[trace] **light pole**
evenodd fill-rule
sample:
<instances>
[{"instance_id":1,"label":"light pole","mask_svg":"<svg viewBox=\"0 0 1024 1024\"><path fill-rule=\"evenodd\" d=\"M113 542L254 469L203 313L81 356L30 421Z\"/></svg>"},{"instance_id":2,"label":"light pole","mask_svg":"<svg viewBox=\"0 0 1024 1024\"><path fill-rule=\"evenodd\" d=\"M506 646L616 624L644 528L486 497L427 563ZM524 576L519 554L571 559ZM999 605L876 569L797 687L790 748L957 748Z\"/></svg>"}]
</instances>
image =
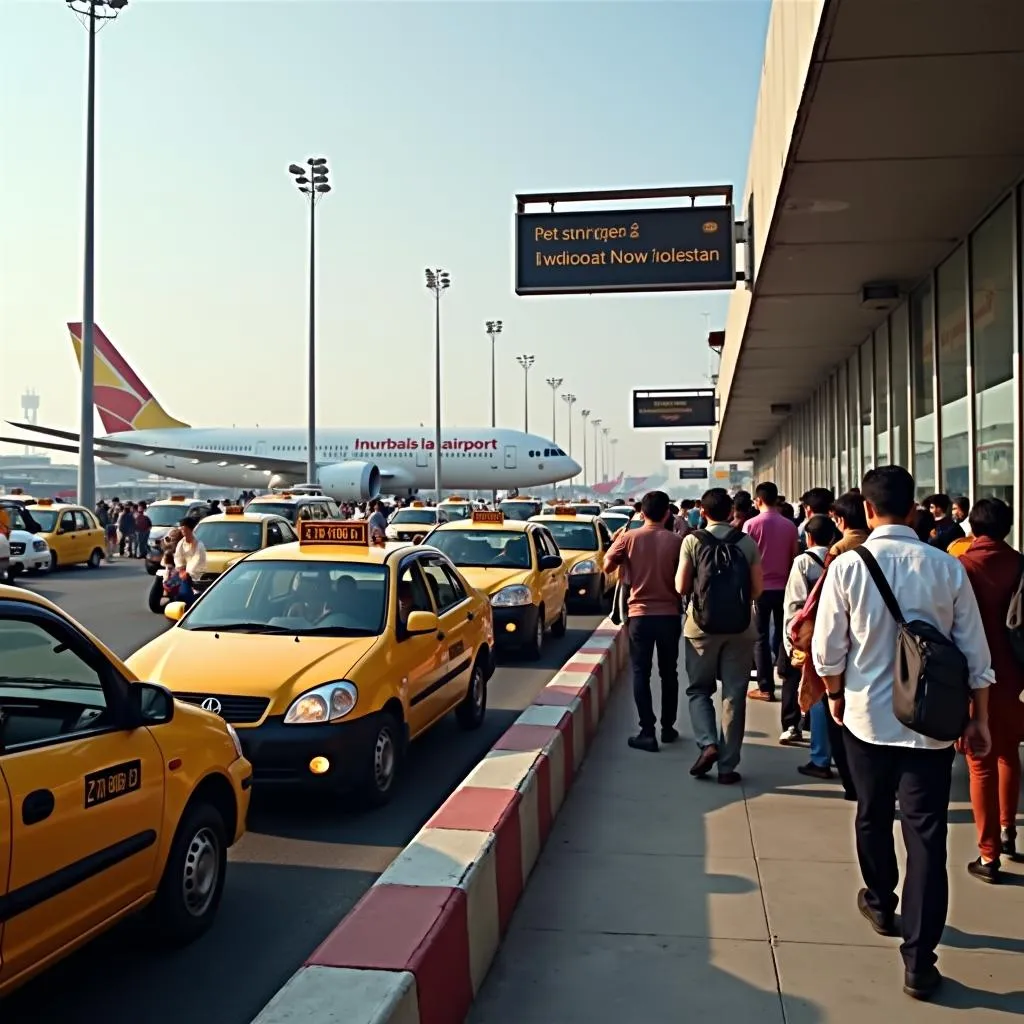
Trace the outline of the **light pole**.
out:
<instances>
[{"instance_id":1,"label":"light pole","mask_svg":"<svg viewBox=\"0 0 1024 1024\"><path fill-rule=\"evenodd\" d=\"M583 463L582 461L583 470L582 474L583 478L582 485L585 491L587 487L587 421L590 414L590 409L585 409L581 411L581 417L583 421Z\"/></svg>"},{"instance_id":2,"label":"light pole","mask_svg":"<svg viewBox=\"0 0 1024 1024\"><path fill-rule=\"evenodd\" d=\"M293 176L298 189L306 198L309 209L308 353L307 408L307 483L316 485L318 475L316 447L316 343L315 288L316 281L315 212L318 201L332 189L328 180L329 172L326 157L308 158L305 168L299 164L291 164L288 169Z\"/></svg>"},{"instance_id":3,"label":"light pole","mask_svg":"<svg viewBox=\"0 0 1024 1024\"><path fill-rule=\"evenodd\" d=\"M618 442L618 438L611 438L609 442L610 446L611 468L611 478L616 479L616 462L615 455Z\"/></svg>"},{"instance_id":4,"label":"light pole","mask_svg":"<svg viewBox=\"0 0 1024 1024\"><path fill-rule=\"evenodd\" d=\"M594 442L593 446L594 452L593 458L594 466L594 484L600 482L600 469L599 428L603 421L601 418L594 418L590 421L594 429Z\"/></svg>"},{"instance_id":5,"label":"light pole","mask_svg":"<svg viewBox=\"0 0 1024 1024\"><path fill-rule=\"evenodd\" d=\"M557 404L557 395L558 389L565 380L562 378L553 378L546 378L546 383L552 390L552 442L557 442L556 414Z\"/></svg>"},{"instance_id":6,"label":"light pole","mask_svg":"<svg viewBox=\"0 0 1024 1024\"><path fill-rule=\"evenodd\" d=\"M450 286L450 276L447 271L439 268L425 268L425 281L427 289L433 293L435 302L435 489L436 493L435 504L442 500L442 473L441 469L442 449L441 362L441 342L440 309L441 296Z\"/></svg>"},{"instance_id":7,"label":"light pole","mask_svg":"<svg viewBox=\"0 0 1024 1024\"><path fill-rule=\"evenodd\" d=\"M603 480L609 480L613 478L609 472L610 452L609 438L610 432L610 427L604 426L602 430L604 441L602 449L602 458L604 471L603 476Z\"/></svg>"},{"instance_id":8,"label":"light pole","mask_svg":"<svg viewBox=\"0 0 1024 1024\"><path fill-rule=\"evenodd\" d=\"M568 415L567 419L568 425L568 443L567 454L572 458L572 406L576 403L577 399L574 394L569 393L561 396L563 401L566 403Z\"/></svg>"},{"instance_id":9,"label":"light pole","mask_svg":"<svg viewBox=\"0 0 1024 1024\"><path fill-rule=\"evenodd\" d=\"M491 345L491 423L492 429L496 428L496 377L495 344L497 335L502 332L503 324L501 320L486 322L486 332L490 339Z\"/></svg>"},{"instance_id":10,"label":"light pole","mask_svg":"<svg viewBox=\"0 0 1024 1024\"><path fill-rule=\"evenodd\" d=\"M524 432L528 432L528 374L535 361L535 355L523 354L516 357L517 362L522 368L524 372Z\"/></svg>"},{"instance_id":11,"label":"light pole","mask_svg":"<svg viewBox=\"0 0 1024 1024\"><path fill-rule=\"evenodd\" d=\"M95 180L96 35L101 22L114 20L127 4L127 0L67 0L69 8L83 20L88 34L84 233L83 274L83 300L81 342L81 381L80 404L79 457L77 480L77 496L80 504L92 509L95 505L94 397L94 318Z\"/></svg>"}]
</instances>

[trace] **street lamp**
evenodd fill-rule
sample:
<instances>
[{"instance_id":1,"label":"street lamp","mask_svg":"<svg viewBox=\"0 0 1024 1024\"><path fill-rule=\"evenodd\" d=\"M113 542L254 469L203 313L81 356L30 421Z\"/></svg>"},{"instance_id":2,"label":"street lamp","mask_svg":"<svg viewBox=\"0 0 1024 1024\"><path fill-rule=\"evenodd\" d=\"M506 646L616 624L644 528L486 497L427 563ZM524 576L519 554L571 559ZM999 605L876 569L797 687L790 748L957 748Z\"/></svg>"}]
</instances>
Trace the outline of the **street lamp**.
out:
<instances>
[{"instance_id":1,"label":"street lamp","mask_svg":"<svg viewBox=\"0 0 1024 1024\"><path fill-rule=\"evenodd\" d=\"M91 510L95 505L94 397L94 313L95 187L96 37L101 22L113 21L127 4L127 0L66 0L70 9L83 20L88 33L86 132L82 327L81 332L81 370L79 456L77 479L78 502Z\"/></svg>"},{"instance_id":2,"label":"street lamp","mask_svg":"<svg viewBox=\"0 0 1024 1024\"><path fill-rule=\"evenodd\" d=\"M567 406L568 418L568 444L567 453L571 458L572 454L572 432L571 428L572 422L572 406L576 403L577 399L574 394L569 393L561 396Z\"/></svg>"},{"instance_id":3,"label":"street lamp","mask_svg":"<svg viewBox=\"0 0 1024 1024\"><path fill-rule=\"evenodd\" d=\"M307 408L307 483L316 485L318 474L316 440L316 367L315 266L316 257L315 240L315 211L320 199L330 191L329 170L326 157L308 158L305 166L293 163L288 168L300 193L305 196L309 209L308 351Z\"/></svg>"},{"instance_id":4,"label":"street lamp","mask_svg":"<svg viewBox=\"0 0 1024 1024\"><path fill-rule=\"evenodd\" d=\"M616 462L615 455L618 442L618 438L611 438L609 442L610 446L611 462L611 478L616 479Z\"/></svg>"},{"instance_id":5,"label":"street lamp","mask_svg":"<svg viewBox=\"0 0 1024 1024\"><path fill-rule=\"evenodd\" d=\"M439 268L425 268L425 281L427 289L433 293L435 301L435 479L436 503L442 500L442 473L441 469L442 447L441 425L442 421L441 388L441 348L440 303L442 294L450 287L450 276L447 271Z\"/></svg>"},{"instance_id":6,"label":"street lamp","mask_svg":"<svg viewBox=\"0 0 1024 1024\"><path fill-rule=\"evenodd\" d=\"M535 355L522 354L516 357L517 362L522 368L524 372L524 432L528 432L528 374L535 361Z\"/></svg>"},{"instance_id":7,"label":"street lamp","mask_svg":"<svg viewBox=\"0 0 1024 1024\"><path fill-rule=\"evenodd\" d=\"M590 421L594 429L594 443L593 447L594 451L593 459L594 479L595 484L600 481L599 434L599 428L603 421L601 418L594 418Z\"/></svg>"},{"instance_id":8,"label":"street lamp","mask_svg":"<svg viewBox=\"0 0 1024 1024\"><path fill-rule=\"evenodd\" d=\"M583 468L583 482L582 480L583 489L586 490L587 486L587 420L590 415L590 409L581 410L581 417L583 421L583 460L582 464Z\"/></svg>"},{"instance_id":9,"label":"street lamp","mask_svg":"<svg viewBox=\"0 0 1024 1024\"><path fill-rule=\"evenodd\" d=\"M602 449L602 459L604 472L602 479L606 480L613 479L608 471L610 458L610 448L609 443L610 427L606 426L602 428L604 441Z\"/></svg>"},{"instance_id":10,"label":"street lamp","mask_svg":"<svg viewBox=\"0 0 1024 1024\"><path fill-rule=\"evenodd\" d=\"M495 346L496 336L502 332L503 324L501 320L486 322L486 332L490 339L491 345L491 423L492 429L496 428L496 377Z\"/></svg>"},{"instance_id":11,"label":"street lamp","mask_svg":"<svg viewBox=\"0 0 1024 1024\"><path fill-rule=\"evenodd\" d=\"M553 378L546 378L546 383L552 390L552 442L557 442L556 423L557 395L558 388L563 384L564 378Z\"/></svg>"}]
</instances>

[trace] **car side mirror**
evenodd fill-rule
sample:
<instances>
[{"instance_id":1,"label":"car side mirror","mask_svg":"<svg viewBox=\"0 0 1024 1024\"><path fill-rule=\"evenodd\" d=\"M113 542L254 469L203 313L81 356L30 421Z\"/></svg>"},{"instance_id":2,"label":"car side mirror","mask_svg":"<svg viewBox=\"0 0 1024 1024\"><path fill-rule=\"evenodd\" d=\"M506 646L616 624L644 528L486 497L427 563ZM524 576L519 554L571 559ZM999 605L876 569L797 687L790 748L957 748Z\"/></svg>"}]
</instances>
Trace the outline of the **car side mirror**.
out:
<instances>
[{"instance_id":1,"label":"car side mirror","mask_svg":"<svg viewBox=\"0 0 1024 1024\"><path fill-rule=\"evenodd\" d=\"M559 555L544 555L540 557L539 566L540 570L552 570L560 568L564 562Z\"/></svg>"},{"instance_id":2,"label":"car side mirror","mask_svg":"<svg viewBox=\"0 0 1024 1024\"><path fill-rule=\"evenodd\" d=\"M418 610L410 612L405 627L406 634L412 636L429 634L440 630L440 622L438 616L432 612Z\"/></svg>"},{"instance_id":3,"label":"car side mirror","mask_svg":"<svg viewBox=\"0 0 1024 1024\"><path fill-rule=\"evenodd\" d=\"M172 621L179 621L183 616L186 610L186 604L182 601L175 601L169 603L164 610L164 617Z\"/></svg>"},{"instance_id":4,"label":"car side mirror","mask_svg":"<svg viewBox=\"0 0 1024 1024\"><path fill-rule=\"evenodd\" d=\"M165 724L171 721L174 715L174 698L170 690L159 684L144 682L129 684L129 709L132 720L131 727L138 727Z\"/></svg>"},{"instance_id":5,"label":"car side mirror","mask_svg":"<svg viewBox=\"0 0 1024 1024\"><path fill-rule=\"evenodd\" d=\"M413 539L412 544L417 545L421 544L425 541L426 534L416 534Z\"/></svg>"}]
</instances>

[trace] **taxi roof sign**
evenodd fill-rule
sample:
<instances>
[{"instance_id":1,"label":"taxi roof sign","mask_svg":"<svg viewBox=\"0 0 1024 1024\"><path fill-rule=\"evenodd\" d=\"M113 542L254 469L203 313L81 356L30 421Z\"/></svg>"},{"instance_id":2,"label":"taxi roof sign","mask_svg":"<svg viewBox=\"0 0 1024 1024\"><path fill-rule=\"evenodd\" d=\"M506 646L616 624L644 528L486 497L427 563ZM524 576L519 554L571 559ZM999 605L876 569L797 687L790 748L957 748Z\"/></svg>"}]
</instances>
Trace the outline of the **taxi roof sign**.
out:
<instances>
[{"instance_id":1,"label":"taxi roof sign","mask_svg":"<svg viewBox=\"0 0 1024 1024\"><path fill-rule=\"evenodd\" d=\"M48 506L54 503L52 498L42 498L37 501L38 506Z\"/></svg>"},{"instance_id":2,"label":"taxi roof sign","mask_svg":"<svg viewBox=\"0 0 1024 1024\"><path fill-rule=\"evenodd\" d=\"M225 514L230 515L239 515L243 514L243 508L239 505L230 505L225 508Z\"/></svg>"},{"instance_id":3,"label":"taxi roof sign","mask_svg":"<svg viewBox=\"0 0 1024 1024\"><path fill-rule=\"evenodd\" d=\"M417 508L421 508L425 507L423 501L415 500L411 502L410 507Z\"/></svg>"},{"instance_id":4,"label":"taxi roof sign","mask_svg":"<svg viewBox=\"0 0 1024 1024\"><path fill-rule=\"evenodd\" d=\"M185 495L172 495L168 500L176 502L183 502L187 500Z\"/></svg>"},{"instance_id":5,"label":"taxi roof sign","mask_svg":"<svg viewBox=\"0 0 1024 1024\"><path fill-rule=\"evenodd\" d=\"M338 521L321 521L299 520L299 545L313 545L359 547L369 546L368 522L364 520Z\"/></svg>"},{"instance_id":6,"label":"taxi roof sign","mask_svg":"<svg viewBox=\"0 0 1024 1024\"><path fill-rule=\"evenodd\" d=\"M574 507L567 505L558 505L553 508L553 514L560 516L571 516L575 517L578 513Z\"/></svg>"},{"instance_id":7,"label":"taxi roof sign","mask_svg":"<svg viewBox=\"0 0 1024 1024\"><path fill-rule=\"evenodd\" d=\"M500 524L504 522L504 513L500 510L478 509L471 512L471 521L475 523L495 523Z\"/></svg>"}]
</instances>

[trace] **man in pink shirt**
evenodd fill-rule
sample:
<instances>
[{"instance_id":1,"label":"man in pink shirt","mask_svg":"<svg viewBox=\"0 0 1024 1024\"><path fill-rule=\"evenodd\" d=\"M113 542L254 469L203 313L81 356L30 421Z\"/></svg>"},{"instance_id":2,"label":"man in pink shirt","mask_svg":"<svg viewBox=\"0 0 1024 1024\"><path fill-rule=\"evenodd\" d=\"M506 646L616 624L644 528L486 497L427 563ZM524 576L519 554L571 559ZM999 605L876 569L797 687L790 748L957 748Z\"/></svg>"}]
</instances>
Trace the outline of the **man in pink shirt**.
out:
<instances>
[{"instance_id":1,"label":"man in pink shirt","mask_svg":"<svg viewBox=\"0 0 1024 1024\"><path fill-rule=\"evenodd\" d=\"M785 588L793 561L799 552L798 530L794 522L780 513L778 506L779 494L775 482L765 482L757 485L755 492L755 504L759 514L743 524L742 528L756 543L761 556L764 581L762 594L756 600L757 639L754 649L755 664L757 673L757 688L749 691L748 698L769 701L775 701L774 665L782 639Z\"/></svg>"}]
</instances>

